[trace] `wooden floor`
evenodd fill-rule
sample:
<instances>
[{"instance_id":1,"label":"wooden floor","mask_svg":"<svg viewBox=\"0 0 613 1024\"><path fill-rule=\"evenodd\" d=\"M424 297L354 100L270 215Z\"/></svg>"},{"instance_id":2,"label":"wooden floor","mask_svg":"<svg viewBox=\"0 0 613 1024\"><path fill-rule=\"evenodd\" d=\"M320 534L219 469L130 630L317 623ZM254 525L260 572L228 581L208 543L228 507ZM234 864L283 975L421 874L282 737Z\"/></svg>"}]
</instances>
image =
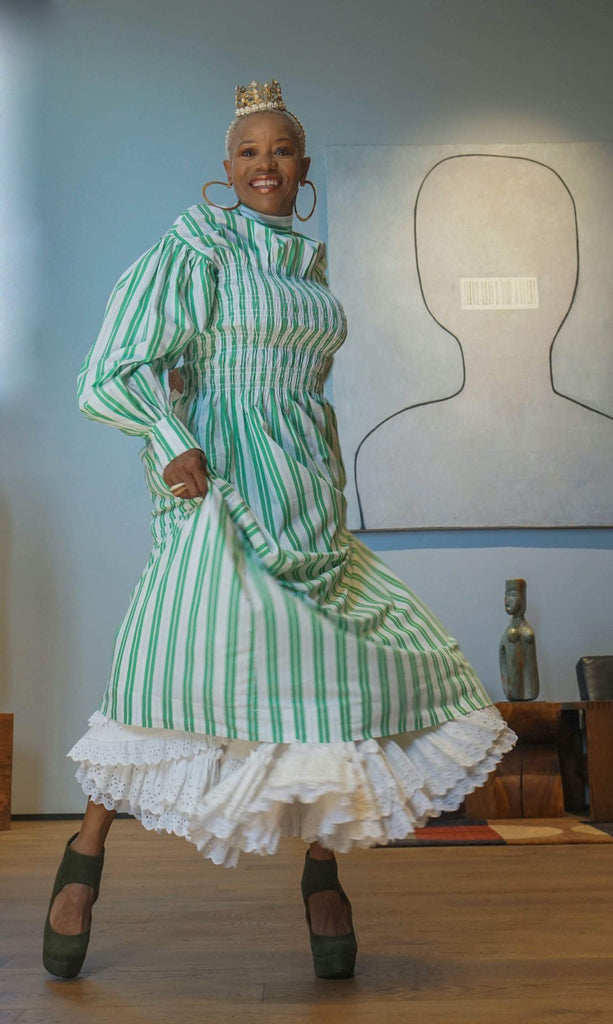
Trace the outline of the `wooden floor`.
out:
<instances>
[{"instance_id":1,"label":"wooden floor","mask_svg":"<svg viewBox=\"0 0 613 1024\"><path fill-rule=\"evenodd\" d=\"M54 875L67 839L79 828L79 821L18 821L0 835L1 944L0 949L0 1024L217 1024L314 1024L408 1022L419 1024L590 1024L613 1021L613 950L612 849L609 845L374 849L339 856L340 878L351 899L360 951L354 980L326 981L314 978L299 886L305 845L286 840L275 857L244 856L238 869L223 869L203 860L193 845L179 837L148 832L134 819L115 820L108 838L100 897L94 908L90 944L82 973L74 980L54 979L41 965L42 932Z\"/></svg>"}]
</instances>

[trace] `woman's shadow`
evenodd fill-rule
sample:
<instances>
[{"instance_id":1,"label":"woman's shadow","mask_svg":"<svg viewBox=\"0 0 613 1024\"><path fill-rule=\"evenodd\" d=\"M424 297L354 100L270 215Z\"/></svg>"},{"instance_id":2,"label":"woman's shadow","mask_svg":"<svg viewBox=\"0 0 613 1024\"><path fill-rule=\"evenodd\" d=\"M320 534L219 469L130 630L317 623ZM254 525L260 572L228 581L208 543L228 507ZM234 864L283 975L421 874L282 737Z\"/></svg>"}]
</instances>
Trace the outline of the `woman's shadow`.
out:
<instances>
[{"instance_id":1,"label":"woman's shadow","mask_svg":"<svg viewBox=\"0 0 613 1024\"><path fill-rule=\"evenodd\" d=\"M520 157L470 154L443 159L431 169L419 188L415 206L415 251L420 289L427 311L449 335L448 378L440 384L440 394L393 412L366 434L355 451L354 476L362 529L392 526L429 527L576 525L609 525L613 503L613 482L609 470L613 437L613 406L606 407L598 388L590 396L589 375L573 389L555 382L572 380L572 368L554 353L555 341L573 306L579 282L578 224L574 200L564 181L553 169L536 160ZM462 308L460 278L535 278L539 284L537 308ZM406 471L390 472L390 462Z\"/></svg>"}]
</instances>

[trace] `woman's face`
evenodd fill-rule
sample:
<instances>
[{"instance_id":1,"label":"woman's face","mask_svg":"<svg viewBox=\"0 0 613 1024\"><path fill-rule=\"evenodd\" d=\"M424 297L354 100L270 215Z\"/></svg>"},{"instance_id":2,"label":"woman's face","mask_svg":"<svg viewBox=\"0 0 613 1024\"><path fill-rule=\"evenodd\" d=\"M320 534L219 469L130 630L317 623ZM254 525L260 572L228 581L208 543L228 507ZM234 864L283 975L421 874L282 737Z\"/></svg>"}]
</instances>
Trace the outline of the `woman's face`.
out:
<instances>
[{"instance_id":1,"label":"woman's face","mask_svg":"<svg viewBox=\"0 0 613 1024\"><path fill-rule=\"evenodd\" d=\"M233 185L238 198L243 204L259 212L274 215L288 215L292 213L292 204L300 183L304 184L310 163L310 157L301 158L297 137L288 118L279 113L271 111L252 113L243 117L233 136L231 158L223 161L228 180Z\"/></svg>"}]
</instances>

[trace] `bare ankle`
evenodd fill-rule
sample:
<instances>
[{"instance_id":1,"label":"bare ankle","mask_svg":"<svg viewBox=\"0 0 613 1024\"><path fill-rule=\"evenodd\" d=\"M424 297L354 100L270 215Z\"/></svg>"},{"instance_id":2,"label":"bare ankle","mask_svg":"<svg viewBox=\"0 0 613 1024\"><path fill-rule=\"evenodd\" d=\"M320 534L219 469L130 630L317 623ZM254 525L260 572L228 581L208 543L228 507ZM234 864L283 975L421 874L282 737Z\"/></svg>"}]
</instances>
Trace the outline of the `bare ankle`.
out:
<instances>
[{"instance_id":1,"label":"bare ankle","mask_svg":"<svg viewBox=\"0 0 613 1024\"><path fill-rule=\"evenodd\" d=\"M102 804L96 804L89 798L79 832L71 844L71 848L80 853L92 856L97 856L103 851L107 834L116 815L116 809L108 809Z\"/></svg>"},{"instance_id":2,"label":"bare ankle","mask_svg":"<svg viewBox=\"0 0 613 1024\"><path fill-rule=\"evenodd\" d=\"M335 858L334 852L322 846L317 842L310 844L309 851L309 857L318 860L331 860Z\"/></svg>"},{"instance_id":3,"label":"bare ankle","mask_svg":"<svg viewBox=\"0 0 613 1024\"><path fill-rule=\"evenodd\" d=\"M104 841L97 837L93 838L83 837L80 832L70 844L70 848L79 853L91 856L98 856L104 848Z\"/></svg>"}]
</instances>

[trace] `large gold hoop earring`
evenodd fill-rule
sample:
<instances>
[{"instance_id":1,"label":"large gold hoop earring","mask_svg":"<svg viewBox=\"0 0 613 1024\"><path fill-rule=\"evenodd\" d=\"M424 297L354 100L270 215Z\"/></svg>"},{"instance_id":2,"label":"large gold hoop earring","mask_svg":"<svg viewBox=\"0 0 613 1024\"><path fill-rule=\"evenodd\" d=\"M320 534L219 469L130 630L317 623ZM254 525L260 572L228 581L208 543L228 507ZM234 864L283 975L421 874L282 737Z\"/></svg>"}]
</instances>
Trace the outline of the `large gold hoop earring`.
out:
<instances>
[{"instance_id":1,"label":"large gold hoop earring","mask_svg":"<svg viewBox=\"0 0 613 1024\"><path fill-rule=\"evenodd\" d=\"M297 195L294 197L292 206L295 213L299 220L304 222L309 219L312 215L315 209L317 202L317 195L316 190L314 184L310 180L306 179L304 183L310 185L313 191L313 205L311 210L307 217L301 217L297 210L296 205L296 199Z\"/></svg>"},{"instance_id":2,"label":"large gold hoop earring","mask_svg":"<svg viewBox=\"0 0 613 1024\"><path fill-rule=\"evenodd\" d=\"M224 185L228 188L233 188L232 184L222 181L212 180L204 184L202 188L202 194L205 200L209 205L214 206L223 210L235 210L240 204L240 200L233 206L226 207L212 202L206 195L206 189L212 184L219 184Z\"/></svg>"}]
</instances>

